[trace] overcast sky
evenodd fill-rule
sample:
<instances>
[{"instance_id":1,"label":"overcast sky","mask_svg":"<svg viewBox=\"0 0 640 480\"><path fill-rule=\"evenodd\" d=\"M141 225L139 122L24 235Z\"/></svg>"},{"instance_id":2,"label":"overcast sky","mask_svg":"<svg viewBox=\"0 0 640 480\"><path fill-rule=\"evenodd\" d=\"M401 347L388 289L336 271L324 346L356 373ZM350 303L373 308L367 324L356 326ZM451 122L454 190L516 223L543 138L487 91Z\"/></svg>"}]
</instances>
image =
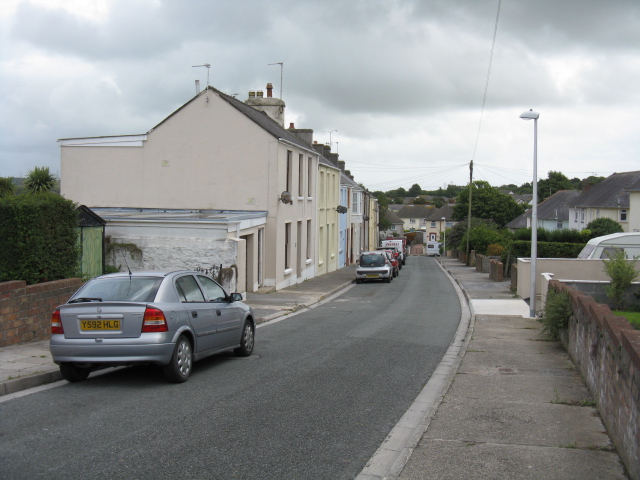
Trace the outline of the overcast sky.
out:
<instances>
[{"instance_id":1,"label":"overcast sky","mask_svg":"<svg viewBox=\"0 0 640 480\"><path fill-rule=\"evenodd\" d=\"M209 84L244 101L250 90L264 89L267 82L274 83L274 97L283 92L286 125L313 129L318 143L332 143L357 180L371 190L386 190L418 183L424 190L469 182L469 160L474 160L474 178L496 185L531 183L533 171L533 122L520 120L518 115L531 108L538 112L538 178L546 178L550 169L578 178L640 169L640 0L502 0L469 0L1 0L0 5L0 93L3 112L0 118L0 176L23 176L35 166L47 166L58 174L60 162L59 138L145 133L195 95L195 80L206 86L207 69L191 66L210 63ZM284 62L282 86L279 66L268 63Z\"/></svg>"}]
</instances>

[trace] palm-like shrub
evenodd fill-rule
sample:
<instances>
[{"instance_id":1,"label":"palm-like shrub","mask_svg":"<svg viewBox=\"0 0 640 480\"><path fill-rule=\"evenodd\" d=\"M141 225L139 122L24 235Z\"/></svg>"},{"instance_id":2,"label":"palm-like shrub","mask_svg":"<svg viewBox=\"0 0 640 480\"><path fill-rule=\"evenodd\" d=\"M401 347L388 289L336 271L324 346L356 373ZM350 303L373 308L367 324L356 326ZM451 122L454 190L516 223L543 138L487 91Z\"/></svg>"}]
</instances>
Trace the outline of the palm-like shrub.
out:
<instances>
[{"instance_id":1,"label":"palm-like shrub","mask_svg":"<svg viewBox=\"0 0 640 480\"><path fill-rule=\"evenodd\" d=\"M6 196L15 194L15 185L11 177L0 177L0 198Z\"/></svg>"},{"instance_id":2,"label":"palm-like shrub","mask_svg":"<svg viewBox=\"0 0 640 480\"><path fill-rule=\"evenodd\" d=\"M29 192L34 193L44 193L53 190L57 185L58 180L55 175L50 172L48 167L34 167L34 169L29 171L24 185Z\"/></svg>"}]
</instances>

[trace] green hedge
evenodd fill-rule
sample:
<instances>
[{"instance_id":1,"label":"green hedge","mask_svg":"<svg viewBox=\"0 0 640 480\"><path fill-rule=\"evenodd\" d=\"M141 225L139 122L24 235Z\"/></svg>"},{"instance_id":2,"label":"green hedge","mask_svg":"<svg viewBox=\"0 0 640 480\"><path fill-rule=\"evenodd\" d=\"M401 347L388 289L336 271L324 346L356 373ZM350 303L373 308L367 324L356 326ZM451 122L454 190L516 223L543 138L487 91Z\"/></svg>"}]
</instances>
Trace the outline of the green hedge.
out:
<instances>
[{"instance_id":1,"label":"green hedge","mask_svg":"<svg viewBox=\"0 0 640 480\"><path fill-rule=\"evenodd\" d=\"M11 196L0 198L0 277L0 281L23 280L31 284L78 276L81 251L78 239L78 214L74 203L56 194L46 193Z\"/></svg>"},{"instance_id":2,"label":"green hedge","mask_svg":"<svg viewBox=\"0 0 640 480\"><path fill-rule=\"evenodd\" d=\"M566 243L544 242L539 241L537 244L537 258L577 258L579 253L584 247L586 243ZM519 257L529 258L531 255L531 241L517 240L511 243L510 254L512 259Z\"/></svg>"}]
</instances>

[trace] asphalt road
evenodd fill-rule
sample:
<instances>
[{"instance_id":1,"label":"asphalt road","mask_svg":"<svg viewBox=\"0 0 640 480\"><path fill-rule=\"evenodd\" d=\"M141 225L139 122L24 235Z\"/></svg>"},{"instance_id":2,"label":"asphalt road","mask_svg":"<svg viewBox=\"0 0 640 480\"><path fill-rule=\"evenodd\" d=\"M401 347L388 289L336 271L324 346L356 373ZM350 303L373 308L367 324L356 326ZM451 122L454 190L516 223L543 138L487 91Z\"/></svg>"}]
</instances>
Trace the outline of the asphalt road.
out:
<instances>
[{"instance_id":1,"label":"asphalt road","mask_svg":"<svg viewBox=\"0 0 640 480\"><path fill-rule=\"evenodd\" d=\"M410 257L399 275L391 284L371 283L355 285L339 297L316 308L257 329L255 355L240 359L225 353L196 363L192 376L186 384L167 384L156 366L120 369L77 384L69 384L0 403L0 476L4 479L62 478L67 479L343 479L355 478L424 386L452 340L460 318L460 305L453 287L432 258Z\"/></svg>"}]
</instances>

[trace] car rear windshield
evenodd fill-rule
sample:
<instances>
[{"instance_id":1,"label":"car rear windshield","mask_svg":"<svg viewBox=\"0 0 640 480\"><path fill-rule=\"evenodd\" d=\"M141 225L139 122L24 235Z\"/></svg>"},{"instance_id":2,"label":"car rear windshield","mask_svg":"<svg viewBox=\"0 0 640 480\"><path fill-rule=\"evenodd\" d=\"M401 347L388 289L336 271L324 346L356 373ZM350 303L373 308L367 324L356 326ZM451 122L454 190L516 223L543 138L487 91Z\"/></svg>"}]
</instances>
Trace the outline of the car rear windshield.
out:
<instances>
[{"instance_id":1,"label":"car rear windshield","mask_svg":"<svg viewBox=\"0 0 640 480\"><path fill-rule=\"evenodd\" d=\"M125 277L97 278L87 283L73 298L78 299L84 298L88 301L120 301L143 302L153 302L163 278L155 277Z\"/></svg>"},{"instance_id":2,"label":"car rear windshield","mask_svg":"<svg viewBox=\"0 0 640 480\"><path fill-rule=\"evenodd\" d=\"M365 254L360 257L360 265L363 266L373 266L371 267L381 266L385 265L385 259L384 255L380 254Z\"/></svg>"}]
</instances>

